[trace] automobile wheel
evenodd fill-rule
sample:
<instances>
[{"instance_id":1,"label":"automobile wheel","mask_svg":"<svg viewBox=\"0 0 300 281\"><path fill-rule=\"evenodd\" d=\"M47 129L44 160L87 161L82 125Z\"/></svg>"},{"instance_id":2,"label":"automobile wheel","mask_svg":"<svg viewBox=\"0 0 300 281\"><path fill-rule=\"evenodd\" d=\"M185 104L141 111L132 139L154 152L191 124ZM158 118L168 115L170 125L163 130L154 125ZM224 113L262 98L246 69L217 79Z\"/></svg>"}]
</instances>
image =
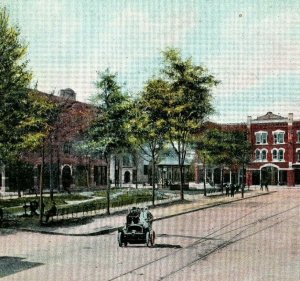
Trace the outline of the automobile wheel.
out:
<instances>
[{"instance_id":1,"label":"automobile wheel","mask_svg":"<svg viewBox=\"0 0 300 281\"><path fill-rule=\"evenodd\" d=\"M153 246L155 242L155 231L152 231L151 236L150 234L151 238L151 246Z\"/></svg>"},{"instance_id":2,"label":"automobile wheel","mask_svg":"<svg viewBox=\"0 0 300 281\"><path fill-rule=\"evenodd\" d=\"M122 232L119 232L118 235L118 241L119 247L122 247L123 241L123 237Z\"/></svg>"},{"instance_id":3,"label":"automobile wheel","mask_svg":"<svg viewBox=\"0 0 300 281\"><path fill-rule=\"evenodd\" d=\"M150 247L151 243L151 241L150 232L147 232L146 235L146 243L147 247Z\"/></svg>"}]
</instances>

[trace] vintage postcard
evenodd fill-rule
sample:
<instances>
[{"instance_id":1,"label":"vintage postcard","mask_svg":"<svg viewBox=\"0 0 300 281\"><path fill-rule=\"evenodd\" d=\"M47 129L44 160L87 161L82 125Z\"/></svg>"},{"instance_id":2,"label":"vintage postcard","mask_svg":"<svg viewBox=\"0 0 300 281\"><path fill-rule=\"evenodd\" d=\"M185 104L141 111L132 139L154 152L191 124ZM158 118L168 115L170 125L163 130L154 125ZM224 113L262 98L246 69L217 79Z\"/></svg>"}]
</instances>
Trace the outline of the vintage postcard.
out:
<instances>
[{"instance_id":1,"label":"vintage postcard","mask_svg":"<svg viewBox=\"0 0 300 281\"><path fill-rule=\"evenodd\" d=\"M0 280L45 281L179 280L184 281L266 281L300 281L300 94L300 1L290 0L79 0L0 0Z\"/></svg>"}]
</instances>

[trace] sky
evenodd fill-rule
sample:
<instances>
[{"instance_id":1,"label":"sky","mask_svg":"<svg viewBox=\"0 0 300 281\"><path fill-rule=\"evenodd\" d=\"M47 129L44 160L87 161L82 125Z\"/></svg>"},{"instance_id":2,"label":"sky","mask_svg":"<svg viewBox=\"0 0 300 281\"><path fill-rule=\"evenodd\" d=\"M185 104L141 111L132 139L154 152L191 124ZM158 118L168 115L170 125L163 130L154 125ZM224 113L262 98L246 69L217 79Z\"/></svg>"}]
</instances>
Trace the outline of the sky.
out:
<instances>
[{"instance_id":1,"label":"sky","mask_svg":"<svg viewBox=\"0 0 300 281\"><path fill-rule=\"evenodd\" d=\"M0 0L0 6L7 8L12 24L18 25L21 31L22 40L28 44L28 53L29 65L34 74L33 83L38 82L38 89L48 93L71 87L77 94L77 100L88 102L96 90L94 83L97 79L97 72L101 72L108 68L113 72L118 74L118 80L124 90L132 94L139 94L146 80L157 74L161 64L161 52L169 46L180 49L184 58L192 58L193 63L204 66L221 82L213 91L216 113L211 119L218 122L246 122L248 114L254 118L269 111L284 116L293 111L295 119L300 119L300 0L294 0L175 0L44 0Z\"/></svg>"}]
</instances>

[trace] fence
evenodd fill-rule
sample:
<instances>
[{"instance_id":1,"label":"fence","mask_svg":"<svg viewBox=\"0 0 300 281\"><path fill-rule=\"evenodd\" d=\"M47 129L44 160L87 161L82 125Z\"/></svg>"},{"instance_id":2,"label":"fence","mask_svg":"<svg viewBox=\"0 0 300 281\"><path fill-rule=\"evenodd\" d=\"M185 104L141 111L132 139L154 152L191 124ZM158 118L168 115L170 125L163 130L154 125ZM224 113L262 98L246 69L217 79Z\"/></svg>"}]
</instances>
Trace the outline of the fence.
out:
<instances>
[{"instance_id":1,"label":"fence","mask_svg":"<svg viewBox=\"0 0 300 281\"><path fill-rule=\"evenodd\" d=\"M107 204L106 202L96 202L95 204L85 205L86 204L80 205L76 205L67 207L57 208L56 214L50 217L50 221L57 221L70 219L75 218L81 218L92 217L98 215L106 214ZM123 200L111 201L110 208L112 214L117 212L124 211L134 206L148 206L152 204L152 201L147 200L143 197L136 197L134 202L128 202L128 200ZM3 221L7 220L8 221L15 220L20 217L20 213L16 214L17 213L10 212L8 208L3 208ZM179 198L173 197L174 198L160 199L156 199L154 204L163 204L178 201ZM25 213L21 215L22 217Z\"/></svg>"}]
</instances>

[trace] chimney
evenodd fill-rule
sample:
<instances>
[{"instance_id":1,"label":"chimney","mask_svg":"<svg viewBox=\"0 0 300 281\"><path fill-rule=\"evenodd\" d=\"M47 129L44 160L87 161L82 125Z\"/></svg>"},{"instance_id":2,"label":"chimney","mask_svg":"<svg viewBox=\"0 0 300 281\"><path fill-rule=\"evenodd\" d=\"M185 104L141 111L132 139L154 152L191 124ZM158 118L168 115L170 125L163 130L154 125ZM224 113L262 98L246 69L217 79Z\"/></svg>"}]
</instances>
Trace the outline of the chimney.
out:
<instances>
[{"instance_id":1,"label":"chimney","mask_svg":"<svg viewBox=\"0 0 300 281\"><path fill-rule=\"evenodd\" d=\"M69 88L65 89L63 89L59 90L59 96L68 100L72 100L76 101L76 95L75 91Z\"/></svg>"},{"instance_id":2,"label":"chimney","mask_svg":"<svg viewBox=\"0 0 300 281\"><path fill-rule=\"evenodd\" d=\"M252 117L251 116L247 116L247 128L249 129L251 125Z\"/></svg>"},{"instance_id":3,"label":"chimney","mask_svg":"<svg viewBox=\"0 0 300 281\"><path fill-rule=\"evenodd\" d=\"M288 113L288 125L292 125L293 121L293 113Z\"/></svg>"}]
</instances>

